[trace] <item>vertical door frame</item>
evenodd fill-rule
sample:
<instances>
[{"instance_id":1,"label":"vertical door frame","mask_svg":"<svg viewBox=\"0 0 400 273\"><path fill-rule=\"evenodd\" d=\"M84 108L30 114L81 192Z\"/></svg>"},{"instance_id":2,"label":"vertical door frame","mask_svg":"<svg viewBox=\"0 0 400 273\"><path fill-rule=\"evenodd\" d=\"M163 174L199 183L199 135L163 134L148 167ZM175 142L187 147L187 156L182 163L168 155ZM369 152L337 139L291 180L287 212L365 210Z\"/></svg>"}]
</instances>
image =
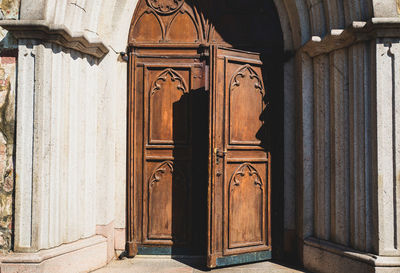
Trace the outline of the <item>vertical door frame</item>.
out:
<instances>
[{"instance_id":1,"label":"vertical door frame","mask_svg":"<svg viewBox=\"0 0 400 273\"><path fill-rule=\"evenodd\" d=\"M128 149L127 157L127 192L126 221L127 225L126 234L126 253L128 257L132 257L136 256L137 252L137 246L135 242L134 235L134 223L133 219L135 214L134 207L135 192L134 187L134 152L135 134L134 130L135 126L135 116L134 112L135 96L135 72L136 58L134 54L134 50L131 46L129 49L128 72L128 99L127 116L128 114L127 125L128 130L127 139L127 151Z\"/></svg>"}]
</instances>

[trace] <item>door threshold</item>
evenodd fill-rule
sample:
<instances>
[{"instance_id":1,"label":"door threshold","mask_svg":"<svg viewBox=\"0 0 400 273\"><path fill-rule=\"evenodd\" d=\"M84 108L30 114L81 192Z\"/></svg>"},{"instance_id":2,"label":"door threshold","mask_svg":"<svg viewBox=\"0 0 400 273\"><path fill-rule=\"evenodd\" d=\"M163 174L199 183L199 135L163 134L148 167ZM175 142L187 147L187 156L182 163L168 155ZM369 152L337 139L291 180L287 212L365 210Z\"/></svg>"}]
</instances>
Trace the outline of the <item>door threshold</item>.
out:
<instances>
[{"instance_id":1,"label":"door threshold","mask_svg":"<svg viewBox=\"0 0 400 273\"><path fill-rule=\"evenodd\" d=\"M201 254L205 252L200 251L196 250L193 250L193 248L183 247L158 246L138 246L138 251L137 256L163 256L176 258L177 257L185 257L202 256Z\"/></svg>"},{"instance_id":2,"label":"door threshold","mask_svg":"<svg viewBox=\"0 0 400 273\"><path fill-rule=\"evenodd\" d=\"M205 260L206 258L206 256L196 255L159 255L146 255L138 254L140 255L136 255L135 258L152 259L182 259L199 260Z\"/></svg>"}]
</instances>

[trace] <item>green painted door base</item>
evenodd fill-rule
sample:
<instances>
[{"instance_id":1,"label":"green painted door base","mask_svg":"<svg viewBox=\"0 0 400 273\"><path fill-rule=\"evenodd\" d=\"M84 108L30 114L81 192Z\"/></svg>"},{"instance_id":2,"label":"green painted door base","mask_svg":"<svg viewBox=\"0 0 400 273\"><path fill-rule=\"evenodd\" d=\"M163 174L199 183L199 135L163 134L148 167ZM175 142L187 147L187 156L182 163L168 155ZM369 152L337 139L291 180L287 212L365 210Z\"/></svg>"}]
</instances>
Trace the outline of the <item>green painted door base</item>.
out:
<instances>
[{"instance_id":1,"label":"green painted door base","mask_svg":"<svg viewBox=\"0 0 400 273\"><path fill-rule=\"evenodd\" d=\"M175 256L173 255L186 256L198 256L203 254L198 252L200 251L194 251L193 249L185 247L170 247L154 246L156 247L150 246L138 246L138 255L168 255Z\"/></svg>"},{"instance_id":2,"label":"green painted door base","mask_svg":"<svg viewBox=\"0 0 400 273\"><path fill-rule=\"evenodd\" d=\"M218 267L222 267L226 266L243 264L248 263L270 260L272 257L271 251L262 251L258 252L255 252L237 255L222 257L221 258L217 258L216 262L216 266Z\"/></svg>"},{"instance_id":3,"label":"green painted door base","mask_svg":"<svg viewBox=\"0 0 400 273\"><path fill-rule=\"evenodd\" d=\"M273 257L271 251L261 251L259 252L255 252L237 255L223 257L217 258L216 263L216 267L224 267L234 265L244 264L248 263L259 262L269 260ZM138 255L168 255L175 256L173 255L184 256L196 256L200 253L194 253L193 250L183 247L179 248L175 247L162 247L138 246Z\"/></svg>"}]
</instances>

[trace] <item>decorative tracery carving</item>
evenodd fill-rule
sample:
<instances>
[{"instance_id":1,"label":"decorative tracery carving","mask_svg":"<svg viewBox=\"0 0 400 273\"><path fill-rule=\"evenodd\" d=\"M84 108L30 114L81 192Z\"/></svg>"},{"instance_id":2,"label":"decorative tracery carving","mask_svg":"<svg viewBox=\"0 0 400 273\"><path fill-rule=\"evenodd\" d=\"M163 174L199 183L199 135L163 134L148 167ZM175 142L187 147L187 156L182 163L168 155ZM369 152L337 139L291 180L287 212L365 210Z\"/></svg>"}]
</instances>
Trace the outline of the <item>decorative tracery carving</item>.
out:
<instances>
[{"instance_id":1,"label":"decorative tracery carving","mask_svg":"<svg viewBox=\"0 0 400 273\"><path fill-rule=\"evenodd\" d=\"M174 181L179 182L184 184L185 179L183 173L178 169L174 168L174 163L171 161L166 161L162 163L155 169L150 177L149 182L149 187L151 188L157 183L161 181L163 176L164 175L168 172L169 172L174 175L173 179Z\"/></svg>"},{"instance_id":2,"label":"decorative tracery carving","mask_svg":"<svg viewBox=\"0 0 400 273\"><path fill-rule=\"evenodd\" d=\"M160 41L164 40L165 34L165 28L163 23L161 19L157 13L151 9L147 9L142 12L140 16L134 21L133 26L130 31L130 36L132 41L139 42L145 42ZM152 32L146 31L146 26L152 26L153 30Z\"/></svg>"},{"instance_id":3,"label":"decorative tracery carving","mask_svg":"<svg viewBox=\"0 0 400 273\"><path fill-rule=\"evenodd\" d=\"M157 183L161 180L163 175L169 170L171 174L172 172L173 174L174 167L173 169L173 164L171 161L167 161L167 162L162 163L153 173L150 178L149 183L150 187L153 187L155 183Z\"/></svg>"},{"instance_id":4,"label":"decorative tracery carving","mask_svg":"<svg viewBox=\"0 0 400 273\"><path fill-rule=\"evenodd\" d=\"M255 88L258 90L264 95L264 88L262 80L260 78L257 73L250 65L247 64L238 69L238 70L234 75L232 78L231 83L231 87L232 91L235 87L240 87L240 83L239 79L241 78L245 78L246 76L246 71L249 75L250 79L256 79Z\"/></svg>"},{"instance_id":5,"label":"decorative tracery carving","mask_svg":"<svg viewBox=\"0 0 400 273\"><path fill-rule=\"evenodd\" d=\"M230 185L231 185L231 190L235 189L234 188L233 186L237 186L236 187L240 186L241 182L241 178L243 178L246 174L247 173L250 177L254 178L254 184L258 186L262 189L262 184L263 186L262 180L257 170L249 163L244 163L236 170L232 177Z\"/></svg>"},{"instance_id":6,"label":"decorative tracery carving","mask_svg":"<svg viewBox=\"0 0 400 273\"><path fill-rule=\"evenodd\" d=\"M180 9L184 2L184 0L147 0L149 6L155 10L157 12L161 14L170 14Z\"/></svg>"},{"instance_id":7,"label":"decorative tracery carving","mask_svg":"<svg viewBox=\"0 0 400 273\"><path fill-rule=\"evenodd\" d=\"M185 5L183 0L141 0L140 7L134 19L131 27L129 40L130 44L141 44L165 42L166 43L200 43L209 36L209 28L210 24L203 14L197 10L196 6L189 5ZM143 23L143 15L154 14L157 20L150 21L149 19ZM173 24L176 19L182 20L182 16L178 15L186 15L191 19L183 18L187 21L177 24ZM186 29L182 30L182 26L186 26L188 24L193 24L193 28L190 27ZM174 32L174 37L167 38L168 34ZM160 26L162 32L160 36L158 30L158 26ZM156 32L152 31L146 31L146 29L153 29L157 30Z\"/></svg>"},{"instance_id":8,"label":"decorative tracery carving","mask_svg":"<svg viewBox=\"0 0 400 273\"><path fill-rule=\"evenodd\" d=\"M184 9L182 9L174 15L173 15L171 20L167 28L165 35L167 42L171 41L182 42L199 42L201 38L201 31L199 26L195 18L196 15ZM184 32L179 28L183 24L187 25L188 29L192 26L192 31ZM176 23L179 19L184 19L184 22L180 21L180 23ZM171 39L170 34L175 33L174 38ZM179 38L175 37L179 32Z\"/></svg>"},{"instance_id":9,"label":"decorative tracery carving","mask_svg":"<svg viewBox=\"0 0 400 273\"><path fill-rule=\"evenodd\" d=\"M173 82L177 81L178 83L177 89L182 91L183 93L187 92L187 86L184 80L177 72L170 68L169 68L165 70L156 78L156 79L152 85L150 96L154 95L154 94L160 90L161 90L161 82L166 82L168 78L169 76Z\"/></svg>"}]
</instances>

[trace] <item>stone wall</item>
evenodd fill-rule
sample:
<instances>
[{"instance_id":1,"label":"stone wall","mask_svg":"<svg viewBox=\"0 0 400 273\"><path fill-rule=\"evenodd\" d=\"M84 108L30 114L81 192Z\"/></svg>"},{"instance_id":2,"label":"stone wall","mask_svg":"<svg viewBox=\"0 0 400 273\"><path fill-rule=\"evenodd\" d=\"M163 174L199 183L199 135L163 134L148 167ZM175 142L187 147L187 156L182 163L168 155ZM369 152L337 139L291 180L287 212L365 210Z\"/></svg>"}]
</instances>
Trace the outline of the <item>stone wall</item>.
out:
<instances>
[{"instance_id":1,"label":"stone wall","mask_svg":"<svg viewBox=\"0 0 400 273\"><path fill-rule=\"evenodd\" d=\"M371 191L372 187L371 146L371 107L370 103L371 83L370 70L372 66L370 52L370 43L360 43L345 49L336 50L330 53L313 57L314 77L314 183L315 200L314 237L368 252L373 251L371 235L372 235Z\"/></svg>"},{"instance_id":2,"label":"stone wall","mask_svg":"<svg viewBox=\"0 0 400 273\"><path fill-rule=\"evenodd\" d=\"M14 175L14 168L13 157L14 153L15 121L15 81L16 57L0 57L0 249L3 252L11 249L12 235L13 201Z\"/></svg>"},{"instance_id":3,"label":"stone wall","mask_svg":"<svg viewBox=\"0 0 400 273\"><path fill-rule=\"evenodd\" d=\"M15 108L16 80L16 68L17 63L16 54L17 42L8 32L0 27L0 254L10 251L12 247L13 216L14 170ZM18 19L20 0L0 0L0 20L7 19Z\"/></svg>"},{"instance_id":4,"label":"stone wall","mask_svg":"<svg viewBox=\"0 0 400 273\"><path fill-rule=\"evenodd\" d=\"M285 65L285 228L296 235L287 236L288 247L293 249L297 238L298 255L308 269L318 272L378 272L378 267L382 268L381 272L399 272L400 218L400 171L399 78L400 42L395 39L380 41L378 37L400 37L397 0L322 1L298 0L275 0L284 33L287 57L293 56ZM3 24L21 35L18 59L18 111L16 157L15 221L14 248L16 252L34 252L52 248L54 261L65 267L67 260L59 255L64 246L79 239L93 236L99 228L107 229L109 239L113 236L112 226L124 235L125 221L126 84L127 66L117 52L125 51L130 22L137 0L106 0L67 1L39 0L33 6L29 0L23 0L19 18L26 20L19 25L13 25L14 21ZM33 258L50 256L16 253L7 259L17 265L26 262L26 257L37 263L41 262ZM3 19L10 7L18 7L17 2L0 0ZM8 38L1 41L6 48L12 47L12 39ZM46 34L39 37L31 34L38 29ZM100 252L91 251L91 255L98 256ZM111 239L107 246L113 248ZM111 51L106 55L104 47ZM85 54L99 58L95 60ZM7 230L11 224L9 216ZM13 19L18 19L18 11ZM96 51L105 54L92 54Z\"/></svg>"},{"instance_id":5,"label":"stone wall","mask_svg":"<svg viewBox=\"0 0 400 273\"><path fill-rule=\"evenodd\" d=\"M18 19L19 13L20 0L1 0L0 3L0 19Z\"/></svg>"},{"instance_id":6,"label":"stone wall","mask_svg":"<svg viewBox=\"0 0 400 273\"><path fill-rule=\"evenodd\" d=\"M14 249L17 253L29 249L39 250L51 248L96 235L96 168L97 164L96 153L96 129L101 130L105 128L97 125L97 98L98 86L97 73L98 67L95 59L72 50L64 49L57 45L46 43L33 44L26 40L19 39L18 66L24 69L18 69L18 84L16 136L17 141L15 154L16 170L15 224ZM102 204L102 210L109 209Z\"/></svg>"}]
</instances>

